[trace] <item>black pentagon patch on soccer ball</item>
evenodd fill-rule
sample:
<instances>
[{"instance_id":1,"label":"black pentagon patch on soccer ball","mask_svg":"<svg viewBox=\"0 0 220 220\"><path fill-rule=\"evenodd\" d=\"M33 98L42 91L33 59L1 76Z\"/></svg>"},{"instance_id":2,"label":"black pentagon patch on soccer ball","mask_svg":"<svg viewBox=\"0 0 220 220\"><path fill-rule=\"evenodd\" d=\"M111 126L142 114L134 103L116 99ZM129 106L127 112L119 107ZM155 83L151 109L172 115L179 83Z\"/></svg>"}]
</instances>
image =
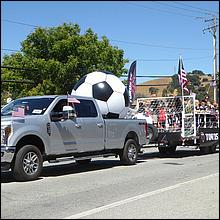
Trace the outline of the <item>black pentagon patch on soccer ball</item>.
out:
<instances>
[{"instance_id":1,"label":"black pentagon patch on soccer ball","mask_svg":"<svg viewBox=\"0 0 220 220\"><path fill-rule=\"evenodd\" d=\"M98 100L104 101L106 102L112 94L113 92L113 90L109 84L105 81L101 82L100 82L93 85L92 88L93 97Z\"/></svg>"},{"instance_id":2,"label":"black pentagon patch on soccer ball","mask_svg":"<svg viewBox=\"0 0 220 220\"><path fill-rule=\"evenodd\" d=\"M73 88L74 90L78 90L77 89L80 85L84 83L87 76L86 74L85 76L84 76L77 82Z\"/></svg>"},{"instance_id":3,"label":"black pentagon patch on soccer ball","mask_svg":"<svg viewBox=\"0 0 220 220\"><path fill-rule=\"evenodd\" d=\"M111 119L115 119L119 118L119 114L109 112L106 116L109 120L110 117Z\"/></svg>"},{"instance_id":4,"label":"black pentagon patch on soccer ball","mask_svg":"<svg viewBox=\"0 0 220 220\"><path fill-rule=\"evenodd\" d=\"M127 88L125 88L125 91L123 95L124 95L125 103L125 107L128 107L129 105L129 94Z\"/></svg>"}]
</instances>

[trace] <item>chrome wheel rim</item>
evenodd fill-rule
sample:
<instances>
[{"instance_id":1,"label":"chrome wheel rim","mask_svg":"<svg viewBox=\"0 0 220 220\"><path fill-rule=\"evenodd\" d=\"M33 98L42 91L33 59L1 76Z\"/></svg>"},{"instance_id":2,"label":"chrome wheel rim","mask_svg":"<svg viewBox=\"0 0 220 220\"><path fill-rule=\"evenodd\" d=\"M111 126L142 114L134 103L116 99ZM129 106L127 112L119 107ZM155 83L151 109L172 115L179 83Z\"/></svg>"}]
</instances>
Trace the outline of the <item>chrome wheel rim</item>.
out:
<instances>
[{"instance_id":1,"label":"chrome wheel rim","mask_svg":"<svg viewBox=\"0 0 220 220\"><path fill-rule=\"evenodd\" d=\"M39 165L39 159L36 153L34 152L28 152L25 156L23 160L23 166L24 172L28 175L32 175L36 173L38 169Z\"/></svg>"},{"instance_id":2,"label":"chrome wheel rim","mask_svg":"<svg viewBox=\"0 0 220 220\"><path fill-rule=\"evenodd\" d=\"M131 144L128 148L128 158L130 161L134 161L136 158L136 152L137 154L136 146L133 144Z\"/></svg>"}]
</instances>

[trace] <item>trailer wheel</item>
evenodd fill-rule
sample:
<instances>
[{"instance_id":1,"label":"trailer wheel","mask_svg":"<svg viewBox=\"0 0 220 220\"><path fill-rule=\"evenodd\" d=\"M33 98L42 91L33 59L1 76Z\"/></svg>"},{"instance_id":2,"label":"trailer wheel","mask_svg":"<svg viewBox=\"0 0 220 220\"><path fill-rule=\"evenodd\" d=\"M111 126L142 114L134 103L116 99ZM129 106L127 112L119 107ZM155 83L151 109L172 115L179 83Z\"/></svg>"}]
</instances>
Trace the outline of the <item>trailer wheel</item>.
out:
<instances>
[{"instance_id":1,"label":"trailer wheel","mask_svg":"<svg viewBox=\"0 0 220 220\"><path fill-rule=\"evenodd\" d=\"M123 150L121 151L119 155L120 157L121 162L125 165L132 165L136 164L138 155L138 144L132 139L128 139L125 143Z\"/></svg>"},{"instance_id":2,"label":"trailer wheel","mask_svg":"<svg viewBox=\"0 0 220 220\"><path fill-rule=\"evenodd\" d=\"M210 146L200 147L200 153L205 154L211 153L215 153L216 151L217 145L214 145Z\"/></svg>"},{"instance_id":3,"label":"trailer wheel","mask_svg":"<svg viewBox=\"0 0 220 220\"><path fill-rule=\"evenodd\" d=\"M16 180L19 181L29 181L34 180L38 178L42 171L43 165L43 159L42 155L40 151L36 146L32 145L26 145L21 148L18 151L16 155L14 165L12 169L13 170L13 174Z\"/></svg>"},{"instance_id":4,"label":"trailer wheel","mask_svg":"<svg viewBox=\"0 0 220 220\"><path fill-rule=\"evenodd\" d=\"M163 155L163 154L167 154L168 152L168 142L166 139L165 142L158 142L158 147L159 153Z\"/></svg>"},{"instance_id":5,"label":"trailer wheel","mask_svg":"<svg viewBox=\"0 0 220 220\"><path fill-rule=\"evenodd\" d=\"M207 147L200 147L199 150L200 148L200 153L204 154L208 154L209 152L209 147L205 146Z\"/></svg>"},{"instance_id":6,"label":"trailer wheel","mask_svg":"<svg viewBox=\"0 0 220 220\"><path fill-rule=\"evenodd\" d=\"M171 154L175 153L176 151L177 146L175 145L171 146L168 147L168 152Z\"/></svg>"},{"instance_id":7,"label":"trailer wheel","mask_svg":"<svg viewBox=\"0 0 220 220\"><path fill-rule=\"evenodd\" d=\"M217 145L214 145L209 147L209 152L211 153L215 153L216 151Z\"/></svg>"},{"instance_id":8,"label":"trailer wheel","mask_svg":"<svg viewBox=\"0 0 220 220\"><path fill-rule=\"evenodd\" d=\"M158 146L159 153L164 154L171 154L175 153L177 146L175 145L171 145L169 146L168 144L167 146L162 146L160 147ZM165 145L165 143L163 144Z\"/></svg>"},{"instance_id":9,"label":"trailer wheel","mask_svg":"<svg viewBox=\"0 0 220 220\"><path fill-rule=\"evenodd\" d=\"M167 154L168 152L168 148L166 147L158 147L159 153L162 154Z\"/></svg>"}]
</instances>

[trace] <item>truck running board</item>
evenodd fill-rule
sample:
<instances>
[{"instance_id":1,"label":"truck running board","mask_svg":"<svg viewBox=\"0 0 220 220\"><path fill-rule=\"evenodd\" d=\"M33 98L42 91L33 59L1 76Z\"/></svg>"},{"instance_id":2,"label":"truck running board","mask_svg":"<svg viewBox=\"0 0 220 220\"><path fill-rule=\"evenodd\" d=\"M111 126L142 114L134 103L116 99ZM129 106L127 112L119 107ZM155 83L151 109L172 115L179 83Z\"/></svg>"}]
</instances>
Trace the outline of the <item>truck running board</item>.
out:
<instances>
[{"instance_id":1,"label":"truck running board","mask_svg":"<svg viewBox=\"0 0 220 220\"><path fill-rule=\"evenodd\" d=\"M106 157L113 156L117 157L117 154L115 153L108 153L106 154L100 154L88 156L77 157L71 156L73 157L68 157L53 159L47 161L50 163L56 163L69 161L73 160L77 161L78 160L83 160L90 159L98 157Z\"/></svg>"}]
</instances>

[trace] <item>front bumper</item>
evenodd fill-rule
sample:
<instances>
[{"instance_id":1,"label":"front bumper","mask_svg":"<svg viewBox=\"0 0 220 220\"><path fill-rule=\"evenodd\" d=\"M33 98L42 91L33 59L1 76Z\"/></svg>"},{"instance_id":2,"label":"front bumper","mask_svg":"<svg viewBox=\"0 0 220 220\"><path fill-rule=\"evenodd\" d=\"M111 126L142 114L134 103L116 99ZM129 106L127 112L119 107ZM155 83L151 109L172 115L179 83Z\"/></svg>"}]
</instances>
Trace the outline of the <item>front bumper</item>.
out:
<instances>
[{"instance_id":1,"label":"front bumper","mask_svg":"<svg viewBox=\"0 0 220 220\"><path fill-rule=\"evenodd\" d=\"M16 148L12 146L1 146L1 164L5 164L6 163L10 164L12 162L15 152L15 150Z\"/></svg>"}]
</instances>

